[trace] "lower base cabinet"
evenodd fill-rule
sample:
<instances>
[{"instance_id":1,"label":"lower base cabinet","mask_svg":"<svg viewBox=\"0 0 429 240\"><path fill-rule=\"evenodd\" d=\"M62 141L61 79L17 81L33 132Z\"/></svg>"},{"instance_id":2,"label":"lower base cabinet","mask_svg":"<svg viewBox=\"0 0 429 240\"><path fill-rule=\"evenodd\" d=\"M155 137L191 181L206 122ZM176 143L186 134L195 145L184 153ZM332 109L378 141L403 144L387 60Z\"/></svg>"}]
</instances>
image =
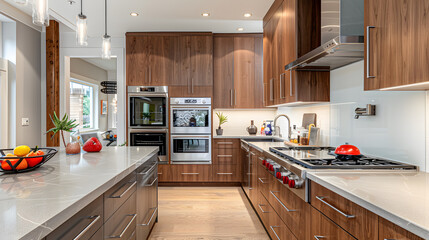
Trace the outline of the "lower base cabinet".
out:
<instances>
[{"instance_id":1,"label":"lower base cabinet","mask_svg":"<svg viewBox=\"0 0 429 240\"><path fill-rule=\"evenodd\" d=\"M336 239L340 240L354 240L356 239L342 229L336 224L330 220L322 214L316 209L312 208L311 211L311 238L321 240L332 240Z\"/></svg>"},{"instance_id":2,"label":"lower base cabinet","mask_svg":"<svg viewBox=\"0 0 429 240\"><path fill-rule=\"evenodd\" d=\"M424 239L417 236L400 227L385 219L380 217L379 220L379 239L381 240L390 239L403 240L401 239L412 240L424 240Z\"/></svg>"},{"instance_id":3,"label":"lower base cabinet","mask_svg":"<svg viewBox=\"0 0 429 240\"><path fill-rule=\"evenodd\" d=\"M105 239L128 239L132 236L136 229L136 220L137 216L136 201L136 193L134 192L130 198L120 207L104 225L104 235Z\"/></svg>"}]
</instances>

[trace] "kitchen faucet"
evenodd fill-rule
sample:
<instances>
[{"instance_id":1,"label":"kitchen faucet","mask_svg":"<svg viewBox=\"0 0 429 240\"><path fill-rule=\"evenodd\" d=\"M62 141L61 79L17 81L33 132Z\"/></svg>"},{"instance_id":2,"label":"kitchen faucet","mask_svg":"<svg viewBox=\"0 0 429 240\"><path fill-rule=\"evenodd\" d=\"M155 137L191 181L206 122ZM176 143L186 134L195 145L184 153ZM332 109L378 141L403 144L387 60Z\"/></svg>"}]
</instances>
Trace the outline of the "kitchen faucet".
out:
<instances>
[{"instance_id":1,"label":"kitchen faucet","mask_svg":"<svg viewBox=\"0 0 429 240\"><path fill-rule=\"evenodd\" d=\"M273 125L274 130L273 135L275 136L277 133L277 121L280 117L285 117L288 121L288 139L290 142L291 138L291 123L290 119L287 115L283 114L279 114L281 115L276 116L274 120L274 127ZM278 135L279 137L283 137L282 136L280 132L280 127L278 127L279 128Z\"/></svg>"}]
</instances>

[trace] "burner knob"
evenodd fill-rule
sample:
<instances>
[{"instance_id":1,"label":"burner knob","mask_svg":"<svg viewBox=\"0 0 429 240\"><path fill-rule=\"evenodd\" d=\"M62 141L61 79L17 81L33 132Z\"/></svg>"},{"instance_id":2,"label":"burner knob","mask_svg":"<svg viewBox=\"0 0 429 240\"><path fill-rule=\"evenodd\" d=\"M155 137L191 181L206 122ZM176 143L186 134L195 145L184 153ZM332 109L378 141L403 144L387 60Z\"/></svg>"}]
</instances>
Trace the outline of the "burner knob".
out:
<instances>
[{"instance_id":1,"label":"burner knob","mask_svg":"<svg viewBox=\"0 0 429 240\"><path fill-rule=\"evenodd\" d=\"M270 164L270 168L269 169L270 171L274 171L274 166Z\"/></svg>"},{"instance_id":2,"label":"burner knob","mask_svg":"<svg viewBox=\"0 0 429 240\"><path fill-rule=\"evenodd\" d=\"M288 184L289 182L289 177L288 176L284 176L283 179L283 184Z\"/></svg>"},{"instance_id":3,"label":"burner knob","mask_svg":"<svg viewBox=\"0 0 429 240\"><path fill-rule=\"evenodd\" d=\"M295 180L290 180L288 184L290 188L295 188L296 183Z\"/></svg>"},{"instance_id":4,"label":"burner knob","mask_svg":"<svg viewBox=\"0 0 429 240\"><path fill-rule=\"evenodd\" d=\"M263 160L262 162L262 166L263 164L265 167L266 163L266 160Z\"/></svg>"},{"instance_id":5,"label":"burner knob","mask_svg":"<svg viewBox=\"0 0 429 240\"><path fill-rule=\"evenodd\" d=\"M276 174L276 178L279 179L281 179L282 175L281 177L281 172L277 172Z\"/></svg>"}]
</instances>

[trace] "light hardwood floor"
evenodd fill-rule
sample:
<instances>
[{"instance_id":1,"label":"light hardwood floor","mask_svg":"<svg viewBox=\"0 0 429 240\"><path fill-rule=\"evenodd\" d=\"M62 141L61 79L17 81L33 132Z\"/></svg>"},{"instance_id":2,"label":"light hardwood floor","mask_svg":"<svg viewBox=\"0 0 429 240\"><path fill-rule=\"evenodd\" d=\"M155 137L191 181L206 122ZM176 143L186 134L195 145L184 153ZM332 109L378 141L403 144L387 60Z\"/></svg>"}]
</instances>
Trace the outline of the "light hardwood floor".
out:
<instances>
[{"instance_id":1,"label":"light hardwood floor","mask_svg":"<svg viewBox=\"0 0 429 240\"><path fill-rule=\"evenodd\" d=\"M244 239L254 239L260 240L269 238L248 200L240 187L159 187L159 220L153 230L149 239Z\"/></svg>"}]
</instances>

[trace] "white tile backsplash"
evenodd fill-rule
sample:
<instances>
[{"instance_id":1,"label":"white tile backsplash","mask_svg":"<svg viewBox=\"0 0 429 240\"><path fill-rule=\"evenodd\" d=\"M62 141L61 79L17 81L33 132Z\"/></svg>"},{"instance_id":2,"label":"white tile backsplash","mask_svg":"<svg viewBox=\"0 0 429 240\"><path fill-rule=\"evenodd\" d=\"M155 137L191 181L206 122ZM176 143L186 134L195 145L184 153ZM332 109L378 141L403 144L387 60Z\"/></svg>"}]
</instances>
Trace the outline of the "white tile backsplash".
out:
<instances>
[{"instance_id":1,"label":"white tile backsplash","mask_svg":"<svg viewBox=\"0 0 429 240\"><path fill-rule=\"evenodd\" d=\"M250 124L251 120L254 120L256 125L258 129L259 134L263 121L268 120L273 120L275 116L276 109L263 109L241 110L219 110L215 109L213 119L213 128L215 134L215 129L217 129L219 125L219 121L217 115L216 117L216 112L222 112L228 116L228 122L221 127L224 129L224 135L247 135L247 128Z\"/></svg>"}]
</instances>

